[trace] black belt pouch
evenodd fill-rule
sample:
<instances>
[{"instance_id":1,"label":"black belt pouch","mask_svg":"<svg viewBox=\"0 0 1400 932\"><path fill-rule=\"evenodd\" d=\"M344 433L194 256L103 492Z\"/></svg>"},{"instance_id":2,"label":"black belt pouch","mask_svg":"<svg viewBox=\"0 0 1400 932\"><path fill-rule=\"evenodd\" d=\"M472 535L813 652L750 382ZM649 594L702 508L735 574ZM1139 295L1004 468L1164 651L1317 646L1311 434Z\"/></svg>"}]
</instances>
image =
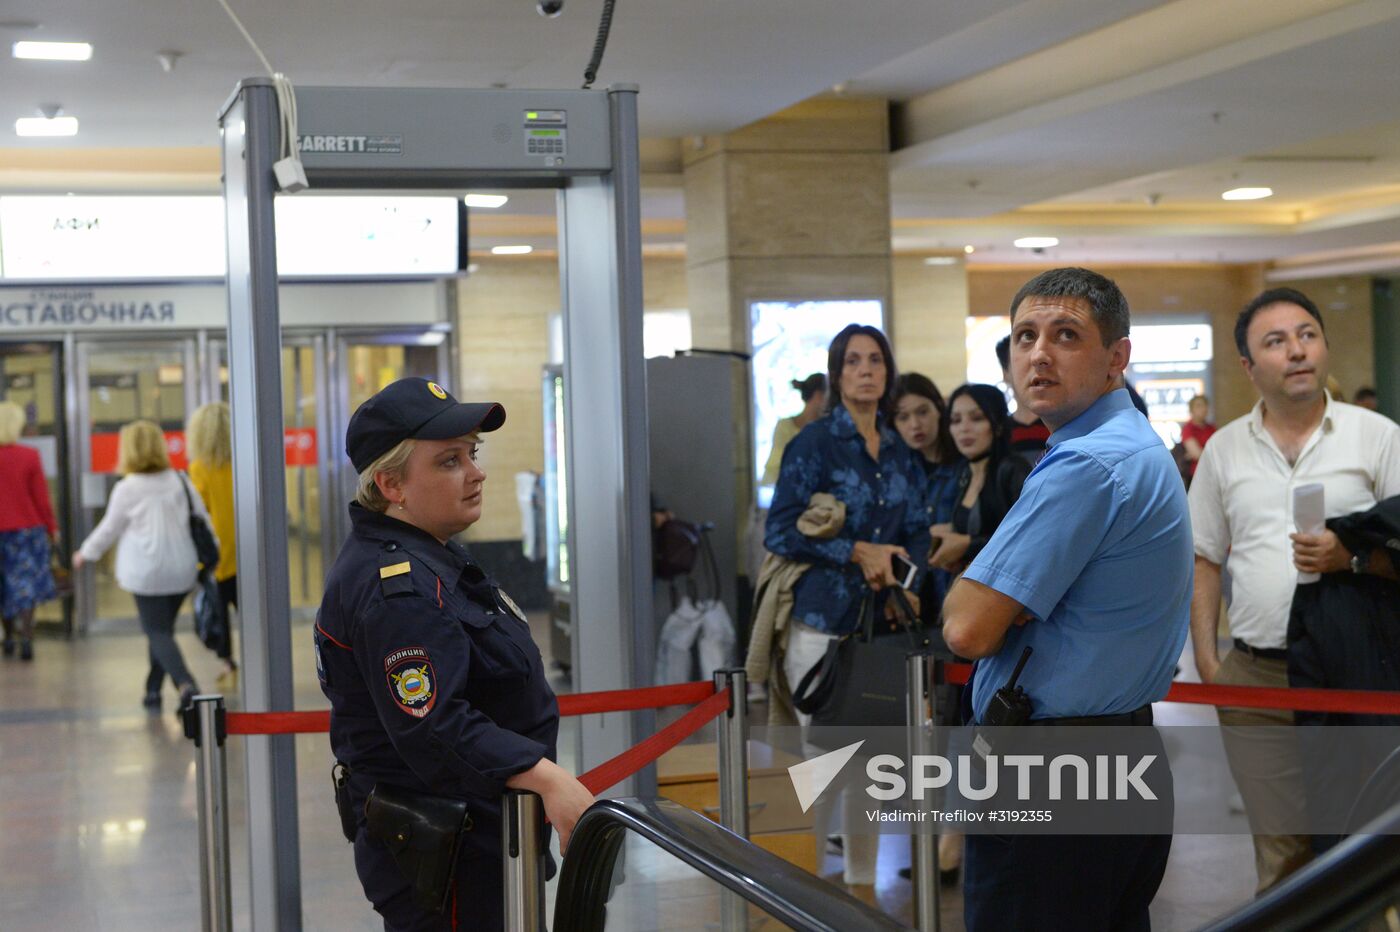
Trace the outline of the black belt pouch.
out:
<instances>
[{"instance_id":1,"label":"black belt pouch","mask_svg":"<svg viewBox=\"0 0 1400 932\"><path fill-rule=\"evenodd\" d=\"M405 880L410 884L415 903L427 912L438 914L444 910L450 889L462 837L473 826L465 801L415 793L381 783L376 785L365 803L367 836L387 847Z\"/></svg>"}]
</instances>

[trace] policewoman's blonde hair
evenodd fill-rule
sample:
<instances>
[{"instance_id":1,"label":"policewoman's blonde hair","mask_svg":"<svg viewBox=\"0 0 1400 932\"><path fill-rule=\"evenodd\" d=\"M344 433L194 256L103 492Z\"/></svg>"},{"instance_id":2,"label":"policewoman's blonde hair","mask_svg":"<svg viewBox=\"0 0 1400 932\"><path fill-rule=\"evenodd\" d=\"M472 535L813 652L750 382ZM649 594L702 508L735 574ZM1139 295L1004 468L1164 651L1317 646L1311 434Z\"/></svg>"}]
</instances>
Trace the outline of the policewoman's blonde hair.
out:
<instances>
[{"instance_id":1,"label":"policewoman's blonde hair","mask_svg":"<svg viewBox=\"0 0 1400 932\"><path fill-rule=\"evenodd\" d=\"M27 421L27 417L22 406L10 401L0 401L0 446L11 445L17 442Z\"/></svg>"},{"instance_id":2,"label":"policewoman's blonde hair","mask_svg":"<svg viewBox=\"0 0 1400 932\"><path fill-rule=\"evenodd\" d=\"M376 475L381 472L386 472L400 480L404 478L407 463L415 445L414 439L410 438L402 441L375 460L359 474L355 500L366 509L381 513L387 511L391 503L384 497L375 480Z\"/></svg>"},{"instance_id":3,"label":"policewoman's blonde hair","mask_svg":"<svg viewBox=\"0 0 1400 932\"><path fill-rule=\"evenodd\" d=\"M171 468L163 432L157 424L148 420L136 420L122 427L119 434L118 472L124 475L136 473L155 473Z\"/></svg>"},{"instance_id":4,"label":"policewoman's blonde hair","mask_svg":"<svg viewBox=\"0 0 1400 932\"><path fill-rule=\"evenodd\" d=\"M231 462L231 428L229 407L226 402L219 401L203 405L196 409L188 421L186 435L191 461L199 461L216 468L225 466Z\"/></svg>"}]
</instances>

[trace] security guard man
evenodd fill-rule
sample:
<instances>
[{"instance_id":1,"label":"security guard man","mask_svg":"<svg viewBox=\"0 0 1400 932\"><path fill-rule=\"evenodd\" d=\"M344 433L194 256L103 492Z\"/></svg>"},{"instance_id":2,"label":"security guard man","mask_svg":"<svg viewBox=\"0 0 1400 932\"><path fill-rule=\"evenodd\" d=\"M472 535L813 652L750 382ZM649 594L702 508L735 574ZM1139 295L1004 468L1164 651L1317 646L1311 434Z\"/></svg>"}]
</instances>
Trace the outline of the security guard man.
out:
<instances>
[{"instance_id":1,"label":"security guard man","mask_svg":"<svg viewBox=\"0 0 1400 932\"><path fill-rule=\"evenodd\" d=\"M555 763L558 705L521 611L452 538L480 518L485 474L476 461L481 434L501 427L506 411L495 403L460 404L435 382L407 377L383 389L354 412L346 435L346 452L360 475L356 499L349 507L353 529L329 574L314 633L320 685L332 704L330 739L337 761L337 799L364 891L389 930L494 929L504 925L500 798L507 786L541 794L547 816L565 844L576 820L593 800L586 788Z\"/></svg>"}]
</instances>

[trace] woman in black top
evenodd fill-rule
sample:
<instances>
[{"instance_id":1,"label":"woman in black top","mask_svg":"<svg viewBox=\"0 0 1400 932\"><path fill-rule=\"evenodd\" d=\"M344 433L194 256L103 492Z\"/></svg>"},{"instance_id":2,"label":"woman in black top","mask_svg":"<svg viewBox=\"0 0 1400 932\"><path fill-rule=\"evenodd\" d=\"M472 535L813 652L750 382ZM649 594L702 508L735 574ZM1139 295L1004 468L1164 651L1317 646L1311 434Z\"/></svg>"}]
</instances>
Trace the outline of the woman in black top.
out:
<instances>
[{"instance_id":1,"label":"woman in black top","mask_svg":"<svg viewBox=\"0 0 1400 932\"><path fill-rule=\"evenodd\" d=\"M951 521L934 525L930 530L936 544L929 561L932 566L955 573L961 572L980 552L1014 503L1031 468L1025 460L1009 453L1010 416L1003 392L991 385L971 383L957 388L949 398L950 426L954 441L964 459L958 479L958 494Z\"/></svg>"}]
</instances>

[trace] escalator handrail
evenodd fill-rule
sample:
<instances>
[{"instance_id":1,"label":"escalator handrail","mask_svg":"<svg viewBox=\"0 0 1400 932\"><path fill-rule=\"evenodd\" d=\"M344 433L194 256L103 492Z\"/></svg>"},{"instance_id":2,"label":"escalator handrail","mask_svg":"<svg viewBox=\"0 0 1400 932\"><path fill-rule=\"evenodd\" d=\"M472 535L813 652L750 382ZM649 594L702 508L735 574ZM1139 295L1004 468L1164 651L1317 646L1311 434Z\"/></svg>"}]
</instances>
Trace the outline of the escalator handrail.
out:
<instances>
[{"instance_id":1,"label":"escalator handrail","mask_svg":"<svg viewBox=\"0 0 1400 932\"><path fill-rule=\"evenodd\" d=\"M1275 887L1234 912L1211 923L1199 932L1286 932L1338 926L1365 919L1393 900L1400 881L1400 804L1397 804Z\"/></svg>"},{"instance_id":2,"label":"escalator handrail","mask_svg":"<svg viewBox=\"0 0 1400 932\"><path fill-rule=\"evenodd\" d=\"M851 930L901 930L907 928L837 888L677 803L663 799L620 798L599 800L577 821L561 871L555 910L554 932L602 932L605 920L605 904L610 891L612 873L626 833L634 833L793 928L815 932L847 932Z\"/></svg>"}]
</instances>

